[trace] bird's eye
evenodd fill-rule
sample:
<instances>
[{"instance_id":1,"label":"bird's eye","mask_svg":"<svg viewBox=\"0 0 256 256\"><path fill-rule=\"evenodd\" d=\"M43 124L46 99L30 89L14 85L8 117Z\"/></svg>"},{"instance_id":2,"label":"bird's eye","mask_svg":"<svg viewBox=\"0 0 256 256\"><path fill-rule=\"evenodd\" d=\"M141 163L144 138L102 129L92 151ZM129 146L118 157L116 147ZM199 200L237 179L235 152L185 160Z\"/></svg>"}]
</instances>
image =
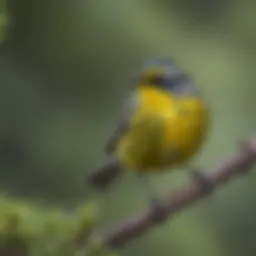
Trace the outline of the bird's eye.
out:
<instances>
[{"instance_id":1,"label":"bird's eye","mask_svg":"<svg viewBox=\"0 0 256 256\"><path fill-rule=\"evenodd\" d=\"M167 84L167 79L163 77L155 77L151 79L150 80L150 84L157 85L155 86L159 85L157 86L163 86Z\"/></svg>"}]
</instances>

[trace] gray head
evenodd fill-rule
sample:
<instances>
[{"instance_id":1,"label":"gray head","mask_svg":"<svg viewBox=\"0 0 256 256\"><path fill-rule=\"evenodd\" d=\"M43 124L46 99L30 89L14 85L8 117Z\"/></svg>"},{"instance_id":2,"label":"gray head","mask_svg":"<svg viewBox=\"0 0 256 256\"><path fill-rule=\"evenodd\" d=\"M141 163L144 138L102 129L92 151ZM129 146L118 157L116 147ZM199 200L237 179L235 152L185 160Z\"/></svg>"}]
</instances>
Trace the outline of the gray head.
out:
<instances>
[{"instance_id":1,"label":"gray head","mask_svg":"<svg viewBox=\"0 0 256 256\"><path fill-rule=\"evenodd\" d=\"M178 96L198 95L198 92L192 82L190 78L173 60L165 58L152 58L145 62L142 68L140 75L139 81L139 85L147 85L157 87L161 89L166 90L172 92Z\"/></svg>"}]
</instances>

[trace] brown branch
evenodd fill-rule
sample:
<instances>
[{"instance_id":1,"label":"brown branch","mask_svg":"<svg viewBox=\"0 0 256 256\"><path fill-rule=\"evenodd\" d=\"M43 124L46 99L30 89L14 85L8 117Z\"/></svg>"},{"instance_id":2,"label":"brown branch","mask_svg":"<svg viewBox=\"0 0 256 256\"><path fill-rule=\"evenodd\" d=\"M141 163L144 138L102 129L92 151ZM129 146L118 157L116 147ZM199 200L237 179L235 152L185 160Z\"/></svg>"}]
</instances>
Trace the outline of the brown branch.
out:
<instances>
[{"instance_id":1,"label":"brown branch","mask_svg":"<svg viewBox=\"0 0 256 256\"><path fill-rule=\"evenodd\" d=\"M107 246L114 247L122 247L126 242L143 234L155 224L166 219L174 216L175 214L183 209L208 195L207 191L202 183L193 180L187 185L176 191L170 193L167 197L162 199L160 203L156 207L140 213L129 219L125 220L103 233L103 241ZM246 142L244 142L236 153L224 160L217 166L211 170L205 172L205 176L214 186L223 184L228 181L237 174L242 174L247 172L256 162L256 139Z\"/></svg>"}]
</instances>

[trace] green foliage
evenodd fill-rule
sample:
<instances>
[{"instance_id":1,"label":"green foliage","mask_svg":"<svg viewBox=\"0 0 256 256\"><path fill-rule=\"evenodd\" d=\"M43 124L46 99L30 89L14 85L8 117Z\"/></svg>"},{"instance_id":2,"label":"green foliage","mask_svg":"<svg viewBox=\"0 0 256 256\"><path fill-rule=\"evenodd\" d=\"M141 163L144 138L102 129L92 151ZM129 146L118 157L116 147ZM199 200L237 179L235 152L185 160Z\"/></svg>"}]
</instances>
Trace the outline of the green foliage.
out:
<instances>
[{"instance_id":1,"label":"green foliage","mask_svg":"<svg viewBox=\"0 0 256 256\"><path fill-rule=\"evenodd\" d=\"M23 253L33 256L47 256L56 256L60 255L67 256L79 255L106 256L112 255L112 252L102 246L98 237L94 234L97 218L96 205L93 203L88 203L80 207L72 214L65 213L58 209L48 209L41 206L29 204L5 195L2 195L0 199L0 253L7 250L10 254L15 253L15 255L24 255Z\"/></svg>"}]
</instances>

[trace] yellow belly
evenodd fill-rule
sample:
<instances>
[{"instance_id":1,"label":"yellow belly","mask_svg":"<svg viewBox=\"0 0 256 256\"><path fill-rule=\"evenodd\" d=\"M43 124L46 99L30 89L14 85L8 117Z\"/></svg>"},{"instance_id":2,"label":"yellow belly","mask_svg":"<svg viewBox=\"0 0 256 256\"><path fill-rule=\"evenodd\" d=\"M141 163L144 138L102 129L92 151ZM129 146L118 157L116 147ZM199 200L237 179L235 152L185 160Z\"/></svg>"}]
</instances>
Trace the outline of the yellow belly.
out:
<instances>
[{"instance_id":1,"label":"yellow belly","mask_svg":"<svg viewBox=\"0 0 256 256\"><path fill-rule=\"evenodd\" d=\"M132 169L143 172L151 172L164 171L171 167L181 164L190 159L197 151L205 138L207 123L207 112L204 104L201 99L193 98L180 99L172 97L167 93L149 88L144 88L139 90L140 103L137 110L134 114L131 122L129 131L123 136L118 145L117 150L117 155L122 163L126 166Z\"/></svg>"}]
</instances>

